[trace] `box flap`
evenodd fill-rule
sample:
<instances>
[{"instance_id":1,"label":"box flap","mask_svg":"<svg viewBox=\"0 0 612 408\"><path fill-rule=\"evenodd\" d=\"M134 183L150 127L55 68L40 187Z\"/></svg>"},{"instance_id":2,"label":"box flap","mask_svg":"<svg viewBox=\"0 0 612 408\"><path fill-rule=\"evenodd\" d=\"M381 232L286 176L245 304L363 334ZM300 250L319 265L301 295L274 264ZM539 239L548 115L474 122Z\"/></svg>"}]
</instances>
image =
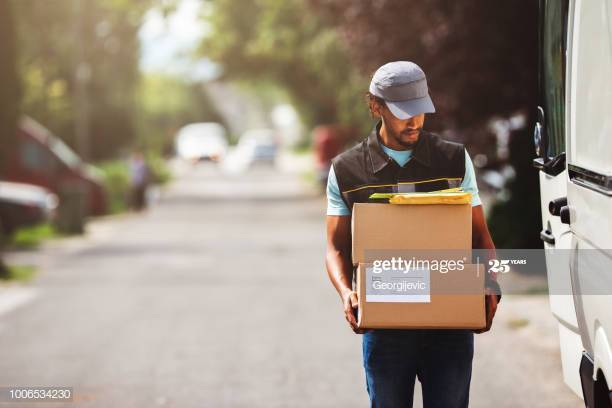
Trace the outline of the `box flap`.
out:
<instances>
[{"instance_id":1,"label":"box flap","mask_svg":"<svg viewBox=\"0 0 612 408\"><path fill-rule=\"evenodd\" d=\"M398 205L379 203L357 203L353 205L352 220L352 256L353 264L373 261L370 252L396 250L470 250L472 245L471 204L452 205L440 204L406 205Z\"/></svg>"}]
</instances>

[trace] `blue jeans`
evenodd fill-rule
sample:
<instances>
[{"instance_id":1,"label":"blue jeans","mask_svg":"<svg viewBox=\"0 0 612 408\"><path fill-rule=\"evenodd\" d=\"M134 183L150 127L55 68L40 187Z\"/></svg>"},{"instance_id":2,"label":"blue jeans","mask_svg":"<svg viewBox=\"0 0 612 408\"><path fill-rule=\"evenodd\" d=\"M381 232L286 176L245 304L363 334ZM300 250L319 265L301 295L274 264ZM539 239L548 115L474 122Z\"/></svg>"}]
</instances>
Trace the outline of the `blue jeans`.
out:
<instances>
[{"instance_id":1,"label":"blue jeans","mask_svg":"<svg viewBox=\"0 0 612 408\"><path fill-rule=\"evenodd\" d=\"M441 330L369 330L363 336L363 357L367 386L372 408L412 408L415 379L417 376L422 385L423 403L424 408L461 408L468 407L474 345L472 330Z\"/></svg>"}]
</instances>

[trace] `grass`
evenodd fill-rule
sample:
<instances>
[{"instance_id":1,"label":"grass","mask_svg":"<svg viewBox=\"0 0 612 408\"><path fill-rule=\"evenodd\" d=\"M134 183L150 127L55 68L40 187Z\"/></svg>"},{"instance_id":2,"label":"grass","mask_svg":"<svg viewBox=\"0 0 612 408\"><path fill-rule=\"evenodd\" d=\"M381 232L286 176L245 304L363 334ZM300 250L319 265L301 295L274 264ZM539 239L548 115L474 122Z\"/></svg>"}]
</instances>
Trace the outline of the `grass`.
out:
<instances>
[{"instance_id":1,"label":"grass","mask_svg":"<svg viewBox=\"0 0 612 408\"><path fill-rule=\"evenodd\" d=\"M151 172L151 177L154 184L162 185L166 184L171 181L172 177L171 171L168 167L166 162L161 156L154 154L148 154L146 160Z\"/></svg>"},{"instance_id":2,"label":"grass","mask_svg":"<svg viewBox=\"0 0 612 408\"><path fill-rule=\"evenodd\" d=\"M525 318L514 318L516 319L511 319L507 324L510 329L516 330L525 327L529 324L529 320Z\"/></svg>"},{"instance_id":3,"label":"grass","mask_svg":"<svg viewBox=\"0 0 612 408\"><path fill-rule=\"evenodd\" d=\"M112 214L120 213L126 210L128 206L129 190L129 173L127 164L125 161L117 160L98 163L97 167L101 169L105 176L104 180L109 204L109 212Z\"/></svg>"},{"instance_id":4,"label":"grass","mask_svg":"<svg viewBox=\"0 0 612 408\"><path fill-rule=\"evenodd\" d=\"M105 188L109 202L109 213L114 214L124 212L129 208L130 186L130 181L128 164L126 160L116 159L95 164L105 175L104 180ZM172 175L165 161L162 157L151 153L147 155L146 160L151 172L151 182L155 184L162 185L168 183L171 179Z\"/></svg>"},{"instance_id":5,"label":"grass","mask_svg":"<svg viewBox=\"0 0 612 408\"><path fill-rule=\"evenodd\" d=\"M33 226L21 228L16 231L11 238L10 243L11 247L19 249L28 249L37 248L45 240L59 236L59 234L53 226L49 223L45 223Z\"/></svg>"},{"instance_id":6,"label":"grass","mask_svg":"<svg viewBox=\"0 0 612 408\"><path fill-rule=\"evenodd\" d=\"M7 274L5 275L0 274L0 281L7 281L28 282L33 279L37 271L34 266L30 266L24 265L16 266L7 266Z\"/></svg>"},{"instance_id":7,"label":"grass","mask_svg":"<svg viewBox=\"0 0 612 408\"><path fill-rule=\"evenodd\" d=\"M293 154L298 155L304 155L309 154L313 152L313 148L309 141L305 141L307 142L303 142L296 144L298 145L293 146L291 150Z\"/></svg>"},{"instance_id":8,"label":"grass","mask_svg":"<svg viewBox=\"0 0 612 408\"><path fill-rule=\"evenodd\" d=\"M316 176L316 174L314 170L309 170L301 173L300 176L301 180L309 184L315 184L318 182Z\"/></svg>"}]
</instances>

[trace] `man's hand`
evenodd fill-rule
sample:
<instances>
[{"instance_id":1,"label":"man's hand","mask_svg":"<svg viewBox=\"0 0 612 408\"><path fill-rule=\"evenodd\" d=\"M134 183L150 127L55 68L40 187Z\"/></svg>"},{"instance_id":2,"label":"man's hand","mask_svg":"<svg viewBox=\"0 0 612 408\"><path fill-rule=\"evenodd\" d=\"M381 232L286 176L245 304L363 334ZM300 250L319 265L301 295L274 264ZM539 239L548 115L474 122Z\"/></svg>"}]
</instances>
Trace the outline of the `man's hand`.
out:
<instances>
[{"instance_id":1,"label":"man's hand","mask_svg":"<svg viewBox=\"0 0 612 408\"><path fill-rule=\"evenodd\" d=\"M359 329L357 323L356 317L358 308L358 294L354 291L347 291L343 298L343 302L345 317L351 328L356 334L362 334L363 330Z\"/></svg>"},{"instance_id":2,"label":"man's hand","mask_svg":"<svg viewBox=\"0 0 612 408\"><path fill-rule=\"evenodd\" d=\"M327 215L327 240L326 263L327 271L330 279L339 294L342 301L346 319L354 332L359 334L364 332L357 328L356 313L358 309L358 297L356 292L352 290L353 270L353 266L351 256L351 216L331 216Z\"/></svg>"},{"instance_id":3,"label":"man's hand","mask_svg":"<svg viewBox=\"0 0 612 408\"><path fill-rule=\"evenodd\" d=\"M482 205L472 206L472 235L473 239L472 246L475 249L487 249L490 259L496 258L495 247L488 228ZM478 330L474 330L475 333L483 333L490 330L497 309L499 288L498 286L498 290L487 288L485 292L486 320L486 327Z\"/></svg>"},{"instance_id":4,"label":"man's hand","mask_svg":"<svg viewBox=\"0 0 612 408\"><path fill-rule=\"evenodd\" d=\"M496 311L498 303L498 298L497 294L494 290L486 288L485 293L486 318L486 327L478 330L474 330L475 333L483 333L489 331L491 328Z\"/></svg>"}]
</instances>

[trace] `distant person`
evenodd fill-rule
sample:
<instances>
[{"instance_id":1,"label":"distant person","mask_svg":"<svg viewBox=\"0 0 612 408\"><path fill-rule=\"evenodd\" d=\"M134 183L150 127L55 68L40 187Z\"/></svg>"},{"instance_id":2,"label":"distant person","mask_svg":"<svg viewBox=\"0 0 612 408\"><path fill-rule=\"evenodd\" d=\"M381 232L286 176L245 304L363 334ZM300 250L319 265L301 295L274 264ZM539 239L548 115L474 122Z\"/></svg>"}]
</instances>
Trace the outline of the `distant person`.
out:
<instances>
[{"instance_id":1,"label":"distant person","mask_svg":"<svg viewBox=\"0 0 612 408\"><path fill-rule=\"evenodd\" d=\"M317 177L322 186L326 186L332 159L341 152L344 144L344 140L341 136L342 131L338 126L322 125L314 129L314 148Z\"/></svg>"},{"instance_id":2,"label":"distant person","mask_svg":"<svg viewBox=\"0 0 612 408\"><path fill-rule=\"evenodd\" d=\"M447 141L423 129L426 113L435 113L435 108L429 95L425 74L415 63L404 61L389 63L379 68L373 76L369 89L368 97L370 112L379 122L370 134L359 144L334 158L329 172L327 188L327 246L326 265L329 276L343 302L345 318L356 333L364 333L357 328L356 314L358 305L358 294L352 289L353 265L351 254L351 211L354 203L367 202L370 194L395 192L399 183L412 184L417 191L433 191L454 187L452 181L459 180L464 190L472 194L472 225L473 247L493 252L495 248L487 226L477 188L474 167L463 145ZM415 380L417 375L422 385L424 408L468 408L474 343L473 330L439 330L412 329L408 330L366 330L363 335L363 362L371 407L402 408L412 407ZM486 299L486 328L477 332L489 331L497 308L499 287L494 279L487 282Z\"/></svg>"},{"instance_id":3,"label":"distant person","mask_svg":"<svg viewBox=\"0 0 612 408\"><path fill-rule=\"evenodd\" d=\"M146 195L150 177L150 171L142 152L134 152L131 156L128 163L129 167L131 199L130 200L131 208L138 211L144 209L146 206Z\"/></svg>"}]
</instances>

